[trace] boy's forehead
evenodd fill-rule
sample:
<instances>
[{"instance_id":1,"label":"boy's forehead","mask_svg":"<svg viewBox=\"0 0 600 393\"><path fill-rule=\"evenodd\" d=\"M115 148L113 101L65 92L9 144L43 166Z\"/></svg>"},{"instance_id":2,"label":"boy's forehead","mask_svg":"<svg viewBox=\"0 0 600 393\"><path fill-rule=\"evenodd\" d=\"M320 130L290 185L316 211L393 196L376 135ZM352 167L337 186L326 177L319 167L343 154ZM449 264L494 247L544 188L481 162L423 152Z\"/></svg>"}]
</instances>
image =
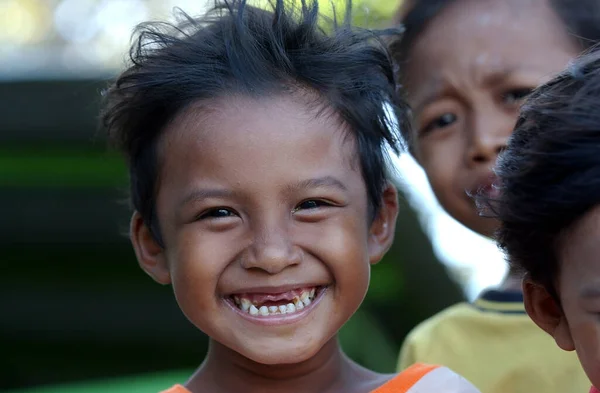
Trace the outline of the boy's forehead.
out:
<instances>
[{"instance_id":1,"label":"boy's forehead","mask_svg":"<svg viewBox=\"0 0 600 393\"><path fill-rule=\"evenodd\" d=\"M292 152L302 149L306 150L303 158L308 165L318 156L320 160L328 159L332 165L338 159L343 159L343 164L353 170L358 170L355 138L348 125L329 108L295 95L283 95L260 98L237 95L232 95L211 101L194 102L181 111L168 125L163 133L159 146L159 154L163 161L172 153L183 158L189 155L210 153L212 158L226 158L232 154L242 155L249 160L263 156L271 156L273 160L282 159L276 154L267 154L286 148ZM179 154L171 150L177 147Z\"/></svg>"},{"instance_id":2,"label":"boy's forehead","mask_svg":"<svg viewBox=\"0 0 600 393\"><path fill-rule=\"evenodd\" d=\"M465 67L464 72L469 73L480 67L502 69L509 69L543 64L548 60L544 57L554 52L553 45L561 48L574 49L570 37L559 27L562 22L554 12L546 0L534 0L528 1L510 0L496 1L461 0L452 3L433 19L421 33L411 49L411 57L415 59L415 68L405 82L410 83L414 78L413 72L424 68L435 74L443 66L449 64L455 67ZM512 45L518 39L519 45Z\"/></svg>"},{"instance_id":3,"label":"boy's forehead","mask_svg":"<svg viewBox=\"0 0 600 393\"><path fill-rule=\"evenodd\" d=\"M597 255L600 251L600 200L599 203L574 222L570 227L565 229L559 244L561 252L562 259L571 260L585 254L592 255Z\"/></svg>"}]
</instances>

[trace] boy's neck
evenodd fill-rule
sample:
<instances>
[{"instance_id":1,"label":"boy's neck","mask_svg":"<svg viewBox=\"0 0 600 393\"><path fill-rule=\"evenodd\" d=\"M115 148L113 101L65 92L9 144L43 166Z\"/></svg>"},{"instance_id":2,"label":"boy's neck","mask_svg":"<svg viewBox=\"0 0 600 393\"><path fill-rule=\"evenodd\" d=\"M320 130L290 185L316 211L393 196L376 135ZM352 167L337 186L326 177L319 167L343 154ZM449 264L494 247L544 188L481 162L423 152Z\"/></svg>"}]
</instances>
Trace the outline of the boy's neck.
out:
<instances>
[{"instance_id":1,"label":"boy's neck","mask_svg":"<svg viewBox=\"0 0 600 393\"><path fill-rule=\"evenodd\" d=\"M186 384L188 389L193 393L202 393L206 392L217 393L240 392L251 393L255 392L270 393L292 392L303 393L368 392L391 377L375 373L360 366L348 358L342 351L337 338L333 338L313 357L303 362L297 364L267 365L257 363L218 343L211 340L208 353L206 359L197 371Z\"/></svg>"}]
</instances>

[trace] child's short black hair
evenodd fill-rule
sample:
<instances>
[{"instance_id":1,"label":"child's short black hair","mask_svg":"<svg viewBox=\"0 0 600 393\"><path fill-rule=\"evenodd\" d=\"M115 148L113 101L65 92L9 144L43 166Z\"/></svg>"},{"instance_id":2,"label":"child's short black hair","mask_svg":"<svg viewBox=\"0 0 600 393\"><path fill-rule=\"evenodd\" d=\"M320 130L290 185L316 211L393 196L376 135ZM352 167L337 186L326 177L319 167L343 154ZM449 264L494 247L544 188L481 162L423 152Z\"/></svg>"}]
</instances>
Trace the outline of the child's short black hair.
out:
<instances>
[{"instance_id":1,"label":"child's short black hair","mask_svg":"<svg viewBox=\"0 0 600 393\"><path fill-rule=\"evenodd\" d=\"M500 156L497 168L501 186L501 197L492 205L501 223L497 239L501 247L507 252L510 263L530 274L532 280L539 282L555 295L554 283L559 269L557 255L562 243L562 234L589 210L600 203L600 50L581 58L553 80L537 89L523 106L521 114L507 148Z\"/></svg>"},{"instance_id":2,"label":"child's short black hair","mask_svg":"<svg viewBox=\"0 0 600 393\"><path fill-rule=\"evenodd\" d=\"M331 21L332 29L321 25L317 0L304 0L295 5L284 0L273 0L269 11L247 5L245 0L220 0L204 17L195 19L183 14L185 22L178 25L154 22L139 25L130 53L131 65L106 92L102 121L112 140L125 154L129 166L133 207L139 212L157 240L161 242L160 232L155 214L155 197L158 181L157 142L167 123L191 103L219 98L230 93L257 96L292 91L304 91L316 97L317 103L340 117L356 140L358 159L366 185L372 217L378 211L386 181L386 146L398 153L400 140L394 129L410 127L405 116L405 105L396 95L393 64L381 36L396 34L392 28L381 32L353 29L349 24L350 2L345 20L341 22Z\"/></svg>"},{"instance_id":3,"label":"child's short black hair","mask_svg":"<svg viewBox=\"0 0 600 393\"><path fill-rule=\"evenodd\" d=\"M547 0L549 5L563 23L566 33L570 35L583 51L600 41L600 1L596 0ZM394 59L400 66L400 70L408 59L411 50L417 39L435 17L452 4L461 0L415 0L409 11L405 13L402 20L398 20L394 22L403 26L402 40L394 40L390 47ZM403 130L403 136L410 141L410 135Z\"/></svg>"}]
</instances>

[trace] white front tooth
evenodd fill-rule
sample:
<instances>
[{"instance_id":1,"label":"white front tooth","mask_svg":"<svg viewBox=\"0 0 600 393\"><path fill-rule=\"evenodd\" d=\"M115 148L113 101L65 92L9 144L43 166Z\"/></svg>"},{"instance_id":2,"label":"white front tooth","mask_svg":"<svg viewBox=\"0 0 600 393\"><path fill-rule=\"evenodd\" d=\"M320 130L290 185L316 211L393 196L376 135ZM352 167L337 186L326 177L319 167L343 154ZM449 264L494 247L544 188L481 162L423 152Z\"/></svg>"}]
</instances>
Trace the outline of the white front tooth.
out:
<instances>
[{"instance_id":1,"label":"white front tooth","mask_svg":"<svg viewBox=\"0 0 600 393\"><path fill-rule=\"evenodd\" d=\"M296 308L294 304L290 303L289 302L286 306L286 309L287 313L292 313L296 311Z\"/></svg>"},{"instance_id":2,"label":"white front tooth","mask_svg":"<svg viewBox=\"0 0 600 393\"><path fill-rule=\"evenodd\" d=\"M276 313L278 311L278 307L276 306L269 306L268 308L270 313Z\"/></svg>"},{"instance_id":3,"label":"white front tooth","mask_svg":"<svg viewBox=\"0 0 600 393\"><path fill-rule=\"evenodd\" d=\"M296 305L295 303L296 310L302 310L304 307L304 305L302 301L298 301Z\"/></svg>"},{"instance_id":4,"label":"white front tooth","mask_svg":"<svg viewBox=\"0 0 600 393\"><path fill-rule=\"evenodd\" d=\"M309 292L303 291L300 296L300 300L303 301L308 298L309 294L307 293Z\"/></svg>"},{"instance_id":5,"label":"white front tooth","mask_svg":"<svg viewBox=\"0 0 600 393\"><path fill-rule=\"evenodd\" d=\"M252 315L258 315L259 311L254 305L251 305L249 308L249 313Z\"/></svg>"},{"instance_id":6,"label":"white front tooth","mask_svg":"<svg viewBox=\"0 0 600 393\"><path fill-rule=\"evenodd\" d=\"M316 290L314 287L312 290L311 288L310 294L310 298L314 298L316 291Z\"/></svg>"},{"instance_id":7,"label":"white front tooth","mask_svg":"<svg viewBox=\"0 0 600 393\"><path fill-rule=\"evenodd\" d=\"M285 314L287 311L287 307L284 305L280 305L279 308L279 312L283 314Z\"/></svg>"},{"instance_id":8,"label":"white front tooth","mask_svg":"<svg viewBox=\"0 0 600 393\"><path fill-rule=\"evenodd\" d=\"M267 307L265 306L261 306L259 310L260 315L266 316L269 315L269 311Z\"/></svg>"},{"instance_id":9,"label":"white front tooth","mask_svg":"<svg viewBox=\"0 0 600 393\"><path fill-rule=\"evenodd\" d=\"M256 307L254 307L248 299L242 298L241 301L241 309L244 311L248 311L251 307L251 306L255 308L256 309Z\"/></svg>"},{"instance_id":10,"label":"white front tooth","mask_svg":"<svg viewBox=\"0 0 600 393\"><path fill-rule=\"evenodd\" d=\"M304 305L307 306L311 304L311 302L310 298L307 298L303 300Z\"/></svg>"}]
</instances>

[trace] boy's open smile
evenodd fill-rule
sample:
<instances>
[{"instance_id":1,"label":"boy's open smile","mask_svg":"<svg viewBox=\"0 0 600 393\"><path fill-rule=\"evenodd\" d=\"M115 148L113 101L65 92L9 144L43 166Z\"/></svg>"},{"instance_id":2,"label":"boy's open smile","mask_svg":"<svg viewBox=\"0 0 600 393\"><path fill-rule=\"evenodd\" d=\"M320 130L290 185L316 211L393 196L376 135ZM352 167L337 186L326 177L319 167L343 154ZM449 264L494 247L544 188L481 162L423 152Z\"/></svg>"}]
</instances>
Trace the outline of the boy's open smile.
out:
<instances>
[{"instance_id":1,"label":"boy's open smile","mask_svg":"<svg viewBox=\"0 0 600 393\"><path fill-rule=\"evenodd\" d=\"M279 325L293 323L301 319L310 313L324 297L327 291L328 286L288 286L288 289L282 287L246 289L223 297L225 303L239 315L252 322L265 325Z\"/></svg>"}]
</instances>

